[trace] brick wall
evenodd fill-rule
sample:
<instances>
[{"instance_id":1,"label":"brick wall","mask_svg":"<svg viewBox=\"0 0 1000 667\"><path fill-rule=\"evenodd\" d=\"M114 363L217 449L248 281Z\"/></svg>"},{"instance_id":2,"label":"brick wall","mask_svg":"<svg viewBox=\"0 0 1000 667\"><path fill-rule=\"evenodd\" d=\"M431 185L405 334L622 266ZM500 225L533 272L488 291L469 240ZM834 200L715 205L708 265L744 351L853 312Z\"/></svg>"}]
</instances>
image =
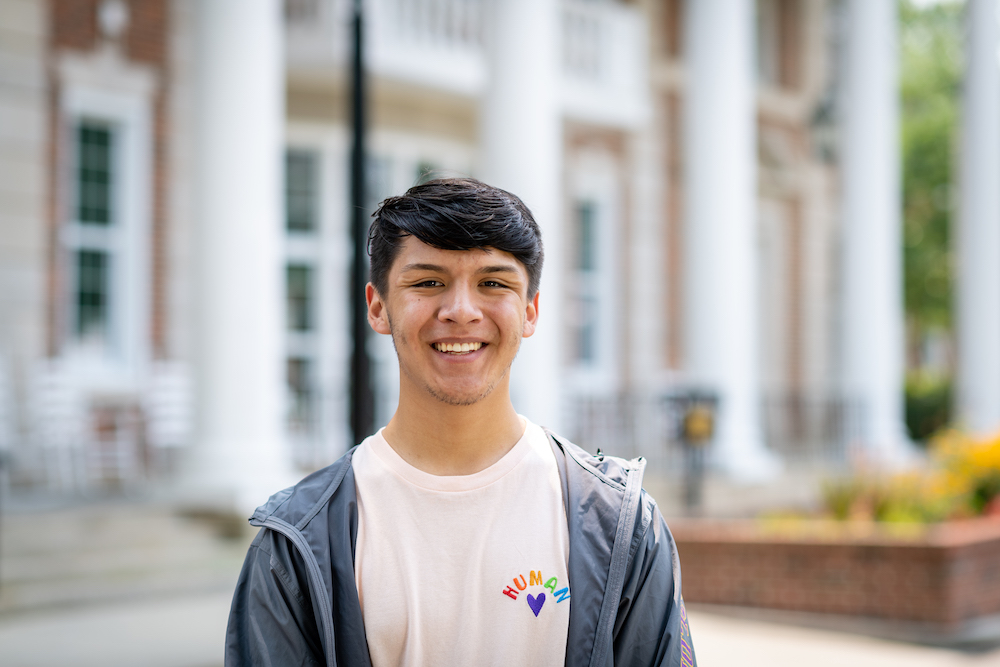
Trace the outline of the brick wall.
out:
<instances>
[{"instance_id":1,"label":"brick wall","mask_svg":"<svg viewBox=\"0 0 1000 667\"><path fill-rule=\"evenodd\" d=\"M672 523L682 563L685 601L919 621L951 626L973 618L1000 613L1000 521L988 519L934 527L918 534L896 535L875 529L860 534L833 527L824 535L776 535L757 524Z\"/></svg>"},{"instance_id":2,"label":"brick wall","mask_svg":"<svg viewBox=\"0 0 1000 667\"><path fill-rule=\"evenodd\" d=\"M49 14L51 25L50 34L52 46L56 48L62 48L80 51L88 51L94 48L98 33L97 18L98 4L97 0L50 0L50 7Z\"/></svg>"}]
</instances>

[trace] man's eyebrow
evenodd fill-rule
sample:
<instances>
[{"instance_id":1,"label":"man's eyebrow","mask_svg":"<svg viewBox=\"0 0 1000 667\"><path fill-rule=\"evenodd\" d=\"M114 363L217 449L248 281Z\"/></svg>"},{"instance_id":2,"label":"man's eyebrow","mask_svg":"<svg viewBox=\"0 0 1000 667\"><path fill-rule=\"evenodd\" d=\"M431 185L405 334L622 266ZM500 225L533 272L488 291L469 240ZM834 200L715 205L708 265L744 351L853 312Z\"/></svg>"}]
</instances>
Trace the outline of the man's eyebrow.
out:
<instances>
[{"instance_id":1,"label":"man's eyebrow","mask_svg":"<svg viewBox=\"0 0 1000 667\"><path fill-rule=\"evenodd\" d=\"M402 267L399 271L404 272L412 270L423 271L445 272L445 268L441 266L427 263L412 263Z\"/></svg>"},{"instance_id":2,"label":"man's eyebrow","mask_svg":"<svg viewBox=\"0 0 1000 667\"><path fill-rule=\"evenodd\" d=\"M492 265L490 266L483 267L476 272L479 273L484 274L505 273L518 273L517 268L511 265Z\"/></svg>"}]
</instances>

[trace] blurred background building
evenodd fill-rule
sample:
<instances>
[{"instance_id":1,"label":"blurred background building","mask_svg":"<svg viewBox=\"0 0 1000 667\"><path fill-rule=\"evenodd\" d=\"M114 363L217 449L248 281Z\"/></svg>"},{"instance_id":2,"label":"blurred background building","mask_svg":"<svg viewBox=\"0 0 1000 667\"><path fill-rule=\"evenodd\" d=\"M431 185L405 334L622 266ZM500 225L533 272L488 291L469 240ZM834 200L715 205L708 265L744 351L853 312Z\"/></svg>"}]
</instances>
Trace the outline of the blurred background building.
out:
<instances>
[{"instance_id":1,"label":"blurred background building","mask_svg":"<svg viewBox=\"0 0 1000 667\"><path fill-rule=\"evenodd\" d=\"M539 334L524 343L514 374L514 403L522 413L595 449L650 457L663 473L677 467L670 396L696 387L721 399L711 460L733 478L762 479L798 465L840 465L852 458L895 464L912 456L903 413L904 370L936 360L958 372L959 412L977 431L1000 427L1000 152L995 3L970 0L963 164L957 354L928 352L922 332L908 357L905 333L897 4L891 0L365 0L365 36L369 110L368 207L433 175L473 175L521 195L544 230L546 257ZM339 457L348 448L349 306L350 0L3 0L0 24L0 440L10 484L66 492L138 487L152 480L187 497L252 507L286 483ZM392 416L398 381L391 340L371 338L379 425Z\"/></svg>"}]
</instances>

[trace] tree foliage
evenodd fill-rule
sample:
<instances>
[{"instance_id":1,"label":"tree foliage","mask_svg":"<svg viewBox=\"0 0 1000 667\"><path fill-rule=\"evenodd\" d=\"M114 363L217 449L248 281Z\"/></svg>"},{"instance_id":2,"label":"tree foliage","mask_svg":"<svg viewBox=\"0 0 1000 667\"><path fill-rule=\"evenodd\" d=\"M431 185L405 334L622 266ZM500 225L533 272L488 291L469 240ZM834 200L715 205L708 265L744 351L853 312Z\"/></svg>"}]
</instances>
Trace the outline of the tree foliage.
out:
<instances>
[{"instance_id":1,"label":"tree foliage","mask_svg":"<svg viewBox=\"0 0 1000 667\"><path fill-rule=\"evenodd\" d=\"M948 2L918 8L907 0L901 0L900 12L904 246L904 286L906 314L913 333L918 335L933 329L950 329L952 307L952 265L950 242L952 203L960 92L963 64L963 4Z\"/></svg>"}]
</instances>

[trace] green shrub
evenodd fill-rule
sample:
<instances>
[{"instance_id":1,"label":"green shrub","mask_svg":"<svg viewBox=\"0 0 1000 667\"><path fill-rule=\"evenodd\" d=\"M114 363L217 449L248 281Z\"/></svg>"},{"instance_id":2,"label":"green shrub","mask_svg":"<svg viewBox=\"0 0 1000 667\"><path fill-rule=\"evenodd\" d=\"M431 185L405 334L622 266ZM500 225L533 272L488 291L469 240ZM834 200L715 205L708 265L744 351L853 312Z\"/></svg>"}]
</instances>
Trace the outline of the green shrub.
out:
<instances>
[{"instance_id":1,"label":"green shrub","mask_svg":"<svg viewBox=\"0 0 1000 667\"><path fill-rule=\"evenodd\" d=\"M948 425L952 418L952 385L948 378L919 373L910 373L905 384L905 418L910 437L917 442L926 443L931 436Z\"/></svg>"}]
</instances>

